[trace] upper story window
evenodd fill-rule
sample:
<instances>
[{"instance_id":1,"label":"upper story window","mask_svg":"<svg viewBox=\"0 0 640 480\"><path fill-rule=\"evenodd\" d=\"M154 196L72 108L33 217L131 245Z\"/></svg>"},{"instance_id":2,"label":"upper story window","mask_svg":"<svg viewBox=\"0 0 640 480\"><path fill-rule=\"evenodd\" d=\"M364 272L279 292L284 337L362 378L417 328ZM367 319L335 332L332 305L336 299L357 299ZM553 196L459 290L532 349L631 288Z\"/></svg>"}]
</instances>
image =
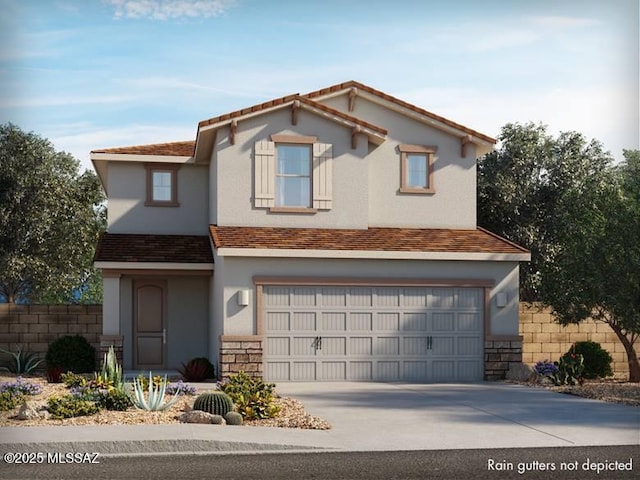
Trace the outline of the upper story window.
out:
<instances>
[{"instance_id":1,"label":"upper story window","mask_svg":"<svg viewBox=\"0 0 640 480\"><path fill-rule=\"evenodd\" d=\"M276 155L277 159L276 166L276 194L275 203L276 207L294 207L311 208L311 149L310 145L276 144Z\"/></svg>"},{"instance_id":2,"label":"upper story window","mask_svg":"<svg viewBox=\"0 0 640 480\"><path fill-rule=\"evenodd\" d=\"M170 164L145 164L147 172L147 196L145 206L167 206L174 207L179 206L177 195L177 173L179 166Z\"/></svg>"},{"instance_id":3,"label":"upper story window","mask_svg":"<svg viewBox=\"0 0 640 480\"><path fill-rule=\"evenodd\" d=\"M273 212L294 213L314 213L320 210L330 210L332 206L332 172L333 152L332 145L318 142L316 137L284 134L273 134L269 140L256 141L254 152L254 208L266 208Z\"/></svg>"},{"instance_id":4,"label":"upper story window","mask_svg":"<svg viewBox=\"0 0 640 480\"><path fill-rule=\"evenodd\" d=\"M402 144L398 146L401 157L401 168L400 193L425 194L430 194L435 193L433 182L433 159L438 147L430 146L412 145Z\"/></svg>"}]
</instances>

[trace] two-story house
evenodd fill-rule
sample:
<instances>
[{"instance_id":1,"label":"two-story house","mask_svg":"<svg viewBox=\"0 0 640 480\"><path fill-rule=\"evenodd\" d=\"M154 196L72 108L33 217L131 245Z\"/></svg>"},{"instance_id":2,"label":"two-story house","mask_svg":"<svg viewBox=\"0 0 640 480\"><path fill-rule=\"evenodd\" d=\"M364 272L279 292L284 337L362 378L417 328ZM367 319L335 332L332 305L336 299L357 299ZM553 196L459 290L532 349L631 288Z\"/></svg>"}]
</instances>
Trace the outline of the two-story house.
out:
<instances>
[{"instance_id":1,"label":"two-story house","mask_svg":"<svg viewBox=\"0 0 640 480\"><path fill-rule=\"evenodd\" d=\"M94 262L104 275L103 344L120 347L125 369L172 369L194 357L207 356L223 375L242 370L261 373L270 381L304 380L473 381L503 376L510 363L521 360L521 338L518 334L518 262L530 259L528 251L481 228L476 225L476 159L492 149L495 139L352 80L304 95L294 94L199 122L195 141L95 150L90 155L108 196L108 231L99 242Z\"/></svg>"}]
</instances>

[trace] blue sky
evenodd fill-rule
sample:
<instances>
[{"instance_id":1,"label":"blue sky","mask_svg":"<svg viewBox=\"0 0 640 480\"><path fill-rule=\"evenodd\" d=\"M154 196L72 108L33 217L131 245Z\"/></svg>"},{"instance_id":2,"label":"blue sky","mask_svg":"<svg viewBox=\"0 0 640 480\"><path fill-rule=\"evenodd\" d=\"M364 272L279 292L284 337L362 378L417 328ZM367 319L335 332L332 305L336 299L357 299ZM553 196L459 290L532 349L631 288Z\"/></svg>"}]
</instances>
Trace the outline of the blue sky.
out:
<instances>
[{"instance_id":1,"label":"blue sky","mask_svg":"<svg viewBox=\"0 0 640 480\"><path fill-rule=\"evenodd\" d=\"M11 122L50 139L58 150L69 151L88 169L90 149L194 139L198 121L294 92L303 93L351 79L356 80L495 137L505 123L534 121L547 124L552 133L574 129L599 140L620 160L623 148L638 148L639 0L480 0L320 0L2 0L3 13L0 22L0 123Z\"/></svg>"}]
</instances>

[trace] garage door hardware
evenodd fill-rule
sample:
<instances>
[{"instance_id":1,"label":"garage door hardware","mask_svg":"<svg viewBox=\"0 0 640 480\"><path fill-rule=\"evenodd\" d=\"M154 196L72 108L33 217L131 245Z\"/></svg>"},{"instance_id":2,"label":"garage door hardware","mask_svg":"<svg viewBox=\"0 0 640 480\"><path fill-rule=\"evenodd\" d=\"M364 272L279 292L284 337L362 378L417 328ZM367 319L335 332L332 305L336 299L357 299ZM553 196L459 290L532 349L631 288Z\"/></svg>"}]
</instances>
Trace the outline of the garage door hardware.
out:
<instances>
[{"instance_id":1,"label":"garage door hardware","mask_svg":"<svg viewBox=\"0 0 640 480\"><path fill-rule=\"evenodd\" d=\"M433 338L432 336L428 336L426 337L427 343L427 350L431 350L433 346Z\"/></svg>"},{"instance_id":2,"label":"garage door hardware","mask_svg":"<svg viewBox=\"0 0 640 480\"><path fill-rule=\"evenodd\" d=\"M317 350L321 350L322 348L322 337L318 336L316 336L311 346Z\"/></svg>"}]
</instances>

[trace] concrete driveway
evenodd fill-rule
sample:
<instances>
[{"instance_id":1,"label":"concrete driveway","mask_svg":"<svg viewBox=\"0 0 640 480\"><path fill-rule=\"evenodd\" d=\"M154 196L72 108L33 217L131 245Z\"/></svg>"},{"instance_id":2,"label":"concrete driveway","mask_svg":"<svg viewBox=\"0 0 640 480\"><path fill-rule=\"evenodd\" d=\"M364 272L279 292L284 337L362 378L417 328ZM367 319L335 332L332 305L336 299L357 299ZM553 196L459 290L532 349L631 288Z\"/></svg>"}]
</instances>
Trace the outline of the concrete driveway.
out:
<instances>
[{"instance_id":1,"label":"concrete driveway","mask_svg":"<svg viewBox=\"0 0 640 480\"><path fill-rule=\"evenodd\" d=\"M640 408L602 402L520 385L487 382L476 384L445 384L429 385L381 383L282 383L276 387L281 395L294 397L304 404L308 412L328 420L334 427L325 434L331 437L332 447L353 450L393 450L487 448L519 448L523 447L631 445L640 444Z\"/></svg>"}]
</instances>

